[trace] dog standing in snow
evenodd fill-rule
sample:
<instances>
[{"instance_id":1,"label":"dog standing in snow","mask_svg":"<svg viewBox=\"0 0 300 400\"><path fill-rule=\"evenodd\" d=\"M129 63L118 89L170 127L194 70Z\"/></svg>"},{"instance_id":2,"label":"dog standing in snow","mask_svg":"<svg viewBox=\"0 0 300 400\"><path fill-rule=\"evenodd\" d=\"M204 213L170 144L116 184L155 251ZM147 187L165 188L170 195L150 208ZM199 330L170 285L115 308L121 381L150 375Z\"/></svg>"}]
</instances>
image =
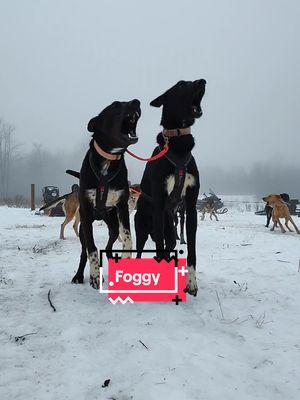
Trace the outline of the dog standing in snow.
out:
<instances>
[{"instance_id":1,"label":"dog standing in snow","mask_svg":"<svg viewBox=\"0 0 300 400\"><path fill-rule=\"evenodd\" d=\"M64 195L46 204L40 208L40 211L44 210L48 210L56 206L60 203L62 204L62 208L65 215L65 219L61 225L60 234L60 239L65 239L64 232L66 225L74 219L73 228L76 236L79 236L78 227L80 222L79 207L79 203L78 194L79 186L75 183L72 187L72 192Z\"/></svg>"},{"instance_id":2,"label":"dog standing in snow","mask_svg":"<svg viewBox=\"0 0 300 400\"><path fill-rule=\"evenodd\" d=\"M185 198L186 211L187 255L187 266L188 270L186 292L192 295L197 296L196 267L196 243L197 215L196 204L200 186L198 169L194 158L191 153L194 146L194 139L191 133L191 127L197 118L202 117L201 101L204 95L206 82L203 78L195 81L181 81L152 101L150 105L156 107L162 107L162 115L161 124L163 128L162 132L158 134L157 139L158 145L153 152L153 156L161 152L163 146L168 142L169 150L165 155L158 159L147 163L141 182L141 194L137 203L137 211L135 215L136 246L139 258L149 235L155 240L157 256L168 257L168 252L176 247L176 235L174 223L174 212L181 201Z\"/></svg>"},{"instance_id":3,"label":"dog standing in snow","mask_svg":"<svg viewBox=\"0 0 300 400\"><path fill-rule=\"evenodd\" d=\"M80 173L68 169L67 173L80 178L79 192L80 216L80 222L79 236L82 248L78 270L72 280L73 283L83 283L84 277L84 271L88 256L90 264L90 285L97 290L100 284L99 271L99 258L93 235L93 221L102 220L108 225L109 237L106 248L110 257L112 248L119 235L123 244L123 250L132 250L132 243L130 230L128 204L129 191L128 182L128 174L124 159L124 153L128 146L137 143L136 126L141 114L140 101L136 99L128 102L121 102L117 101L108 106L97 116L91 119L88 125L88 131L93 133L89 149L84 159ZM129 253L122 255L128 257Z\"/></svg>"},{"instance_id":4,"label":"dog standing in snow","mask_svg":"<svg viewBox=\"0 0 300 400\"><path fill-rule=\"evenodd\" d=\"M280 218L284 218L285 220L285 225L287 229L292 233L292 229L288 226L288 222L291 222L297 233L298 234L300 234L300 232L298 228L291 217L288 206L284 201L281 196L282 195L275 194L271 194L263 198L264 201L271 207L272 207L272 216L273 226L271 229L273 232L278 223L279 225L282 233L285 233L286 231L283 226L280 220Z\"/></svg>"}]
</instances>

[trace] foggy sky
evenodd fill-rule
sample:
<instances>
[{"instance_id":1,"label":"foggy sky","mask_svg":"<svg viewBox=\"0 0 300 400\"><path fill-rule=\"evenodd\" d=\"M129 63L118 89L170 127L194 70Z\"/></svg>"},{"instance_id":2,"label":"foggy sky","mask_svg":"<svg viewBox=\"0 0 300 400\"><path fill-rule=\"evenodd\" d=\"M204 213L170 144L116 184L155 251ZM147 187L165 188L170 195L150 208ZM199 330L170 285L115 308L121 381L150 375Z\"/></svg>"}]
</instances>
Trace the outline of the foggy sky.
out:
<instances>
[{"instance_id":1,"label":"foggy sky","mask_svg":"<svg viewBox=\"0 0 300 400\"><path fill-rule=\"evenodd\" d=\"M300 129L299 102L300 95L299 36L300 3L296 1L257 0L183 1L174 0L78 1L73 0L49 1L28 0L24 1L0 0L0 116L16 126L15 137L25 151L34 143L42 143L45 148L55 151L70 150L82 146L89 134L86 129L87 122L113 100L141 99L142 116L138 126L139 143L130 149L144 156L151 154L159 128L161 110L150 107L149 102L179 80L207 79L207 87L203 103L203 116L192 128L197 141L194 153L201 172L213 165L222 168L249 168L260 162L279 163L299 169ZM128 165L134 175L141 173L144 166L133 159ZM74 160L73 168L83 160Z\"/></svg>"}]
</instances>

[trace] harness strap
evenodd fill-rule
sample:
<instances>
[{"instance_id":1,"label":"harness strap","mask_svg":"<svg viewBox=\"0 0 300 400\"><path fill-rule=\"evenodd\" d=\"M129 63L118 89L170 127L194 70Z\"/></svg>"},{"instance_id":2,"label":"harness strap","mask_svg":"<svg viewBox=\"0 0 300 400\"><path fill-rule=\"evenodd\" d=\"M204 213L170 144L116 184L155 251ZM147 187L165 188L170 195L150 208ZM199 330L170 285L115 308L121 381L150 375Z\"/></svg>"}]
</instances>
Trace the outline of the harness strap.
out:
<instances>
[{"instance_id":1,"label":"harness strap","mask_svg":"<svg viewBox=\"0 0 300 400\"><path fill-rule=\"evenodd\" d=\"M106 204L108 193L109 183L114 180L119 173L123 165L124 161L123 157L121 158L117 169L106 175L101 174L97 169L92 156L92 154L90 151L89 158L89 163L93 172L97 179L99 183L96 189L96 203L95 208L97 212L102 214L106 213Z\"/></svg>"},{"instance_id":2,"label":"harness strap","mask_svg":"<svg viewBox=\"0 0 300 400\"><path fill-rule=\"evenodd\" d=\"M181 199L181 195L183 188L185 180L187 167L191 160L192 154L189 152L187 156L184 160L179 158L172 153L168 152L168 156L166 153L164 156L170 163L174 165L175 169L174 173L175 177L174 187L172 191L169 196L169 200L168 202L171 209L176 203L178 203ZM152 197L149 195L141 191L141 196L145 198L147 201L152 202Z\"/></svg>"},{"instance_id":3,"label":"harness strap","mask_svg":"<svg viewBox=\"0 0 300 400\"><path fill-rule=\"evenodd\" d=\"M174 187L172 191L169 196L169 203L176 203L181 197L181 195L183 188L185 180L186 172L186 167L182 168L182 166L176 166L175 171L175 178Z\"/></svg>"}]
</instances>

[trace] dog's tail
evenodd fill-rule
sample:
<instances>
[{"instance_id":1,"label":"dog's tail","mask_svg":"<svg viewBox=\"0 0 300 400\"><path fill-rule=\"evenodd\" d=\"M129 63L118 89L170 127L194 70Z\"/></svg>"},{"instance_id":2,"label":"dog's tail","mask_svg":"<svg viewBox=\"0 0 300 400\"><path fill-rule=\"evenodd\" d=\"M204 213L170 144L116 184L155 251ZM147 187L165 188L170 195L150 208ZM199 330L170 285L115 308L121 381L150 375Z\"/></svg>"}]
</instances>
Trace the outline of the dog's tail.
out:
<instances>
[{"instance_id":1,"label":"dog's tail","mask_svg":"<svg viewBox=\"0 0 300 400\"><path fill-rule=\"evenodd\" d=\"M62 202L64 203L66 199L72 192L71 192L57 198L52 201L49 202L40 208L39 211L40 211L51 208L55 207L57 205Z\"/></svg>"},{"instance_id":2,"label":"dog's tail","mask_svg":"<svg viewBox=\"0 0 300 400\"><path fill-rule=\"evenodd\" d=\"M79 179L80 177L80 173L76 171L68 169L67 171L66 169L66 173L75 177Z\"/></svg>"}]
</instances>

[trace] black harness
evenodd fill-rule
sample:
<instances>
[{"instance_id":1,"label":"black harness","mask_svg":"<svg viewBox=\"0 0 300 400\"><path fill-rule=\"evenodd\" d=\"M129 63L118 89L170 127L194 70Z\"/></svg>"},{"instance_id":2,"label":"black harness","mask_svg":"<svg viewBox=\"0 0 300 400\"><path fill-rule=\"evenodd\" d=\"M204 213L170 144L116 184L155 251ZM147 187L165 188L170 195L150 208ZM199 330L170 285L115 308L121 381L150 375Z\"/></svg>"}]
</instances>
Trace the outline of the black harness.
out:
<instances>
[{"instance_id":1,"label":"black harness","mask_svg":"<svg viewBox=\"0 0 300 400\"><path fill-rule=\"evenodd\" d=\"M167 206L172 208L176 205L182 200L181 196L186 176L187 165L190 163L192 156L190 151L186 156L187 157L181 158L177 157L174 153L167 153L165 156L168 160L175 168L174 174L175 176L175 180L174 187L168 198L168 202Z\"/></svg>"},{"instance_id":2,"label":"black harness","mask_svg":"<svg viewBox=\"0 0 300 400\"><path fill-rule=\"evenodd\" d=\"M168 197L167 204L167 209L173 212L175 207L182 201L181 195L183 188L186 176L187 167L190 162L192 158L192 155L190 151L184 158L179 158L177 155L170 151L168 151L164 156L174 167L174 174L175 178L174 187L172 191ZM152 202L153 200L151 196L141 191L141 196L145 198L147 201Z\"/></svg>"},{"instance_id":3,"label":"black harness","mask_svg":"<svg viewBox=\"0 0 300 400\"><path fill-rule=\"evenodd\" d=\"M122 167L124 167L124 157L121 158L116 169L105 175L99 172L92 157L92 153L90 151L89 158L89 163L91 168L99 183L96 189L96 199L94 211L95 215L99 218L103 218L106 214L108 210L106 204L108 193L109 187L109 183L113 181L121 171Z\"/></svg>"}]
</instances>

